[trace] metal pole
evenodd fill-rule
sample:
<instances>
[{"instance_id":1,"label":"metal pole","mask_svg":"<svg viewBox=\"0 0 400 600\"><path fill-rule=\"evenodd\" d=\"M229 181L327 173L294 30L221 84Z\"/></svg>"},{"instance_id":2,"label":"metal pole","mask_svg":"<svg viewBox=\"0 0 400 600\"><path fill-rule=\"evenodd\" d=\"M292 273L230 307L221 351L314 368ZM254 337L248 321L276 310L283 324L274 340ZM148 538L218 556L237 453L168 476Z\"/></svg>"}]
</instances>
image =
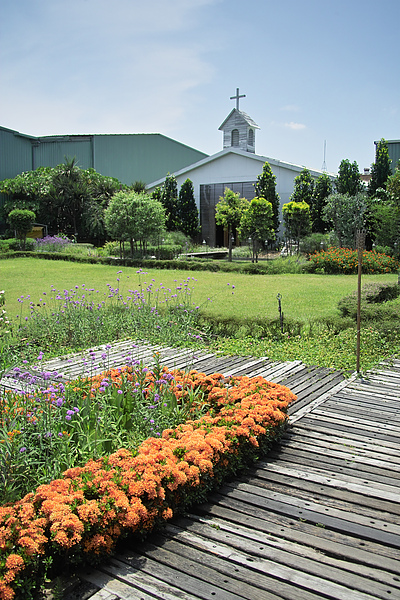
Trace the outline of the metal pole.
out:
<instances>
[{"instance_id":1,"label":"metal pole","mask_svg":"<svg viewBox=\"0 0 400 600\"><path fill-rule=\"evenodd\" d=\"M282 310L281 301L282 297L280 293L278 293L277 298L278 302L278 306L280 318L280 322L281 332L283 335L283 314Z\"/></svg>"},{"instance_id":2,"label":"metal pole","mask_svg":"<svg viewBox=\"0 0 400 600\"><path fill-rule=\"evenodd\" d=\"M358 230L356 239L358 255L358 280L357 303L357 339L356 362L356 370L358 374L360 371L360 344L361 322L361 285L362 263L362 259L364 247L365 239L365 230Z\"/></svg>"}]
</instances>

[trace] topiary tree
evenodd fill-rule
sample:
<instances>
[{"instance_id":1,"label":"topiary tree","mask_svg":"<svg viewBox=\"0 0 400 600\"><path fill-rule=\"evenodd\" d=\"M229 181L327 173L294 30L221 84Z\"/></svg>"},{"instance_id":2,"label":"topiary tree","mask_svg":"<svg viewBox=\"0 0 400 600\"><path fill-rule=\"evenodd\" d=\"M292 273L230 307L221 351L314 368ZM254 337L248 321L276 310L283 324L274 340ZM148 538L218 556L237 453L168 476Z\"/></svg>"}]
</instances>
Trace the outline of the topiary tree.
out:
<instances>
[{"instance_id":1,"label":"topiary tree","mask_svg":"<svg viewBox=\"0 0 400 600\"><path fill-rule=\"evenodd\" d=\"M31 231L33 224L36 220L36 216L34 212L26 209L13 209L8 215L8 220L12 229L14 229L16 233L16 237L20 240L23 250L25 250L26 244L26 239L27 233Z\"/></svg>"},{"instance_id":2,"label":"topiary tree","mask_svg":"<svg viewBox=\"0 0 400 600\"><path fill-rule=\"evenodd\" d=\"M251 238L252 256L252 262L258 262L258 255L263 245L264 241L271 241L275 239L274 220L273 205L264 198L256 198L250 201L249 205L243 211L240 222L239 233L241 239L247 238Z\"/></svg>"},{"instance_id":3,"label":"topiary tree","mask_svg":"<svg viewBox=\"0 0 400 600\"><path fill-rule=\"evenodd\" d=\"M381 189L385 190L387 181L391 173L391 160L389 157L388 144L383 138L378 142L376 150L375 163L371 165L371 178L368 185L368 197L374 197L379 195L378 190Z\"/></svg>"},{"instance_id":4,"label":"topiary tree","mask_svg":"<svg viewBox=\"0 0 400 600\"><path fill-rule=\"evenodd\" d=\"M340 164L337 178L335 182L336 192L339 194L347 194L350 196L354 196L363 191L363 185L360 178L359 169L357 162L350 163L349 159L343 159Z\"/></svg>"},{"instance_id":5,"label":"topiary tree","mask_svg":"<svg viewBox=\"0 0 400 600\"><path fill-rule=\"evenodd\" d=\"M186 179L183 183L180 189L177 206L177 229L193 239L200 233L199 220L199 215L195 200L193 184L190 179Z\"/></svg>"},{"instance_id":6,"label":"topiary tree","mask_svg":"<svg viewBox=\"0 0 400 600\"><path fill-rule=\"evenodd\" d=\"M280 198L276 191L276 177L273 173L268 161L264 163L262 174L257 176L257 181L255 184L255 188L256 196L260 198L264 198L266 201L271 203L273 211L273 228L276 233L278 231L280 223L279 219L280 205Z\"/></svg>"},{"instance_id":7,"label":"topiary tree","mask_svg":"<svg viewBox=\"0 0 400 600\"><path fill-rule=\"evenodd\" d=\"M178 202L177 179L172 175L168 174L165 180L164 185L162 189L160 200L164 207L166 212L166 227L168 231L172 231L176 230L179 223L177 206Z\"/></svg>"},{"instance_id":8,"label":"topiary tree","mask_svg":"<svg viewBox=\"0 0 400 600\"><path fill-rule=\"evenodd\" d=\"M228 243L229 251L228 260L232 262L232 235L235 229L239 228L243 212L248 206L248 201L244 198L240 198L239 194L234 192L228 188L225 189L224 197L220 197L220 201L217 203L216 208L215 219L217 224L222 226L228 230Z\"/></svg>"},{"instance_id":9,"label":"topiary tree","mask_svg":"<svg viewBox=\"0 0 400 600\"><path fill-rule=\"evenodd\" d=\"M308 203L292 201L283 205L282 209L287 239L290 240L295 240L297 248L297 252L299 252L300 240L310 232L311 226L310 207Z\"/></svg>"},{"instance_id":10,"label":"topiary tree","mask_svg":"<svg viewBox=\"0 0 400 600\"><path fill-rule=\"evenodd\" d=\"M328 228L328 223L323 217L322 212L324 207L325 207L328 196L332 193L333 184L331 179L327 173L322 173L315 182L313 196L310 210L311 210L312 233L325 233Z\"/></svg>"},{"instance_id":11,"label":"topiary tree","mask_svg":"<svg viewBox=\"0 0 400 600\"><path fill-rule=\"evenodd\" d=\"M309 170L305 167L296 178L295 176L294 183L294 190L290 197L290 201L298 203L305 202L311 207L313 200L314 185L314 181Z\"/></svg>"}]
</instances>

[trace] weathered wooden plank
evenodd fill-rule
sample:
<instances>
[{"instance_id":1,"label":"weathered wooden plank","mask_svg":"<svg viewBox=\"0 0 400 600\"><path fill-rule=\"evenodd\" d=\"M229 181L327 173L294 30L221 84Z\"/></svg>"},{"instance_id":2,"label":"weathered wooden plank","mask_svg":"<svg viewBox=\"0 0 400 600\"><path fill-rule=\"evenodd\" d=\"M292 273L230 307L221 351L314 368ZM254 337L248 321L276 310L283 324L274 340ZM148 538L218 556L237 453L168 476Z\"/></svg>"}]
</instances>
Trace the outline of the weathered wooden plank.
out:
<instances>
[{"instance_id":1,"label":"weathered wooden plank","mask_svg":"<svg viewBox=\"0 0 400 600\"><path fill-rule=\"evenodd\" d=\"M306 441L308 439L326 441L327 443L340 444L345 447L354 449L358 452L368 451L374 454L376 452L387 457L387 460L392 460L393 457L398 458L399 456L397 447L382 446L382 445L374 443L370 443L362 436L358 436L358 440L354 435L350 437L350 436L344 433L340 434L335 432L322 430L318 431L304 427L301 427L301 423L297 422L295 427L291 427L283 434L283 439L289 438L293 435L295 435L296 440L302 440Z\"/></svg>"},{"instance_id":2,"label":"weathered wooden plank","mask_svg":"<svg viewBox=\"0 0 400 600\"><path fill-rule=\"evenodd\" d=\"M291 587L285 584L281 585L264 574L254 573L245 567L249 565L234 564L225 553L221 556L218 551L210 552L208 547L204 548L201 544L192 544L186 539L181 539L172 533L174 539L170 539L165 535L152 537L152 544L146 544L142 551L148 558L167 566L179 565L178 569L187 574L195 576L197 580L205 582L223 589L226 593L235 594L241 598L250 598L254 600L272 600L277 597L267 590L281 588L288 592ZM199 586L195 584L194 590L196 594ZM299 597L295 590L294 596ZM124 559L124 554L118 557Z\"/></svg>"},{"instance_id":3,"label":"weathered wooden plank","mask_svg":"<svg viewBox=\"0 0 400 600\"><path fill-rule=\"evenodd\" d=\"M357 491L349 489L349 484L341 481L338 477L332 480L309 472L300 468L294 469L281 468L277 464L277 470L274 469L275 463L269 465L264 463L252 476L251 481L256 479L261 480L256 484L275 490L309 499L318 498L328 505L355 511L365 516L375 517L377 510L382 519L400 524L400 506L397 500L398 494L392 493L393 503L382 493L382 498L371 497L363 492L365 486L357 485Z\"/></svg>"},{"instance_id":4,"label":"weathered wooden plank","mask_svg":"<svg viewBox=\"0 0 400 600\"><path fill-rule=\"evenodd\" d=\"M351 416L354 418L359 418L360 413L369 420L373 419L382 423L394 424L398 421L398 417L396 417L394 412L397 408L389 406L384 407L381 405L378 407L374 407L369 404L362 403L356 400L350 400L347 398L339 395L325 402L324 406L326 409L338 412L339 414L345 412L347 416Z\"/></svg>"},{"instance_id":5,"label":"weathered wooden plank","mask_svg":"<svg viewBox=\"0 0 400 600\"><path fill-rule=\"evenodd\" d=\"M372 445L378 444L386 449L398 449L398 440L392 439L385 435L380 435L379 431L364 430L339 423L329 423L329 430L324 423L319 424L318 419L314 420L307 412L307 418L296 419L297 415L297 414L290 418L290 423L296 418L295 426L302 431L315 432L316 434L336 436L345 435L348 440L349 436L351 440L365 442Z\"/></svg>"},{"instance_id":6,"label":"weathered wooden plank","mask_svg":"<svg viewBox=\"0 0 400 600\"><path fill-rule=\"evenodd\" d=\"M304 544L309 542L312 547L330 548L329 552L334 555L340 556L343 551L341 546L349 547L350 551L364 553L365 564L373 563L394 573L400 573L400 564L398 560L398 550L380 543L351 535L348 531L340 531L318 526L314 523L274 510L272 506L263 506L248 502L246 496L238 497L234 496L231 488L221 488L220 493L211 495L208 502L214 506L234 511L241 523L246 525L256 519L265 524L261 527L263 531L275 531L278 536L291 540L300 541L304 535Z\"/></svg>"},{"instance_id":7,"label":"weathered wooden plank","mask_svg":"<svg viewBox=\"0 0 400 600\"><path fill-rule=\"evenodd\" d=\"M349 416L344 413L338 413L322 407L318 407L313 412L313 417L321 418L321 419L334 421L339 420L342 422L349 422L354 425L360 426L364 428L374 428L377 422L361 416L357 418ZM392 436L400 438L400 428L394 424L379 422L379 430L389 434Z\"/></svg>"},{"instance_id":8,"label":"weathered wooden plank","mask_svg":"<svg viewBox=\"0 0 400 600\"><path fill-rule=\"evenodd\" d=\"M126 567L123 563L117 563L114 561L110 561L105 569L99 570L81 571L79 576L83 579L101 587L101 590L94 595L90 597L90 600L112 600L116 599L131 600L175 600L178 598L181 600L198 600L198 597L184 592L180 590L173 590L170 585L166 585L165 583L150 576L146 576L138 572L134 572ZM103 597L102 593L108 594Z\"/></svg>"},{"instance_id":9,"label":"weathered wooden plank","mask_svg":"<svg viewBox=\"0 0 400 600\"><path fill-rule=\"evenodd\" d=\"M372 594L378 598L387 598L387 585L398 589L400 595L400 582L395 575L356 563L350 564L342 560L325 555L315 549L299 544L279 539L237 524L233 526L220 519L199 518L197 522L192 518L180 520L177 525L168 525L165 533L172 538L162 546L178 554L187 555L189 545L197 549L203 549L205 544L204 539L216 542L228 556L225 546L232 547L241 552L251 556L256 556L290 568L314 575L326 580ZM199 561L202 555L197 554Z\"/></svg>"},{"instance_id":10,"label":"weathered wooden plank","mask_svg":"<svg viewBox=\"0 0 400 600\"><path fill-rule=\"evenodd\" d=\"M255 507L249 507L251 511L247 511L247 506L241 502L222 496L213 496L214 502L196 507L196 513L210 519L216 517L220 519L225 524L231 523L234 527L245 525L252 531L256 530L270 535L280 542L286 540L306 546L322 554L350 562L373 567L380 571L400 574L400 562L376 551L377 544L365 542L364 548L354 539L302 522L297 522L273 513L260 511ZM191 520L194 515L190 515ZM353 568L350 564L349 569Z\"/></svg>"},{"instance_id":11,"label":"weathered wooden plank","mask_svg":"<svg viewBox=\"0 0 400 600\"><path fill-rule=\"evenodd\" d=\"M181 557L166 551L161 546L153 546L149 543L145 543L138 554L128 549L122 554L117 554L116 558L119 562L152 576L186 593L193 593L203 600L235 600L247 597L240 593L240 583L238 579L235 591L226 590L225 586L229 584L229 579L218 576L217 572L212 568L190 560L183 561Z\"/></svg>"},{"instance_id":12,"label":"weathered wooden plank","mask_svg":"<svg viewBox=\"0 0 400 600\"><path fill-rule=\"evenodd\" d=\"M337 380L332 380L332 387L327 390L323 392L316 398L308 399L305 405L301 406L299 410L296 411L296 407L292 408L289 404L289 408L290 422L292 423L296 422L300 419L302 419L317 407L325 402L329 398L334 394L338 392L343 386L347 385L347 381L342 379Z\"/></svg>"},{"instance_id":13,"label":"weathered wooden plank","mask_svg":"<svg viewBox=\"0 0 400 600\"><path fill-rule=\"evenodd\" d=\"M339 415L335 418L323 413L316 414L313 412L307 414L307 419L315 423L316 427L321 427L325 429L347 431L349 435L356 434L365 434L366 439L383 441L381 443L392 442L398 446L399 442L399 438L393 430L389 431L385 431L382 427L378 429L365 422L358 420L357 424L352 418L346 419L344 414L342 420Z\"/></svg>"},{"instance_id":14,"label":"weathered wooden plank","mask_svg":"<svg viewBox=\"0 0 400 600\"><path fill-rule=\"evenodd\" d=\"M255 546L241 538L241 544L244 551L237 549L232 537L229 546L218 541L217 530L211 540L200 536L192 536L186 530L183 534L186 544L195 545L206 553L212 556L212 562L217 562L217 557L225 558L235 565L246 567L246 576L250 576L249 564L252 570L257 572L260 581L265 573L276 580L275 586L279 596L292 600L296 598L304 600L304 589L314 594L318 598L318 594L343 600L372 600L374 596L366 592L354 589L354 581L352 588L333 580L329 580L326 576L328 569L326 565L321 570L314 562L313 569L321 574L308 573L305 569L306 561L298 556L296 560L300 563L298 567L288 566L277 561L257 556L254 551ZM196 561L182 560L182 556L177 556L177 544L174 545L174 552L165 550L167 544L163 544L161 549L160 545L149 550L145 549L145 554L170 565L175 563L181 567L188 563L192 563L191 568L195 570L197 576L206 568ZM248 586L244 583L236 583L236 598L254 598L248 594ZM284 584L290 582L289 595L284 595L283 585L278 587L279 583ZM229 579L227 579L225 585L229 585ZM211 576L215 577L213 568ZM277 556L278 550L273 554ZM343 572L341 577L345 578Z\"/></svg>"},{"instance_id":15,"label":"weathered wooden plank","mask_svg":"<svg viewBox=\"0 0 400 600\"><path fill-rule=\"evenodd\" d=\"M387 485L370 481L363 481L357 474L352 476L337 472L337 470L330 470L324 467L311 468L307 465L282 461L272 461L262 467L268 471L276 471L290 474L290 477L298 477L302 480L308 481L309 480L339 489L362 494L363 498L370 497L379 500L386 500L393 503L397 506L399 499L398 487L393 485Z\"/></svg>"},{"instance_id":16,"label":"weathered wooden plank","mask_svg":"<svg viewBox=\"0 0 400 600\"><path fill-rule=\"evenodd\" d=\"M372 467L367 467L361 464L349 461L346 462L339 459L329 457L321 453L317 457L305 451L292 451L288 448L282 447L279 452L273 451L269 454L271 459L278 459L284 463L299 464L319 469L324 468L331 472L358 477L360 482L366 483L373 482L388 485L399 485L400 479L397 473L391 471L388 475L385 471ZM393 479L393 474L397 476Z\"/></svg>"},{"instance_id":17,"label":"weathered wooden plank","mask_svg":"<svg viewBox=\"0 0 400 600\"><path fill-rule=\"evenodd\" d=\"M395 471L400 473L400 458L393 457L392 461L388 462L385 455L380 456L378 452L374 453L365 451L362 454L349 448L342 448L337 444L328 443L321 440L297 440L293 438L287 439L283 439L281 443L281 448L289 448L294 450L309 451L315 454L323 454L326 456L339 458L345 461L349 461L357 463L361 463L366 466L373 466L385 470Z\"/></svg>"},{"instance_id":18,"label":"weathered wooden plank","mask_svg":"<svg viewBox=\"0 0 400 600\"><path fill-rule=\"evenodd\" d=\"M339 531L345 531L350 534L394 547L400 549L400 526L385 522L377 518L371 520L355 513L336 509L314 502L297 499L292 496L269 491L249 484L240 483L230 489L229 496L241 499L250 504L256 504L265 508L288 515L294 518L303 519Z\"/></svg>"}]
</instances>

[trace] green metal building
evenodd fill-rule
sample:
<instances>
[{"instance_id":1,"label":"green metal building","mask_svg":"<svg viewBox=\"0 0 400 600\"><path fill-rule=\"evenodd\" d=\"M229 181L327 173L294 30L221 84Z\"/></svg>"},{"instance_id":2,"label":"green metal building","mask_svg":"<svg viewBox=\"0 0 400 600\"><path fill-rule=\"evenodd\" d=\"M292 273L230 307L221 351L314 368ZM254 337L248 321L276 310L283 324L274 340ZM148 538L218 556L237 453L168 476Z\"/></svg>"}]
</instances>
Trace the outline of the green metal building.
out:
<instances>
[{"instance_id":1,"label":"green metal building","mask_svg":"<svg viewBox=\"0 0 400 600\"><path fill-rule=\"evenodd\" d=\"M23 172L33 170L41 166L53 167L64 162L65 157L71 158L76 157L78 166L84 169L93 168L102 175L114 177L128 186L139 180L149 183L162 178L169 174L207 157L208 155L158 133L147 134L64 135L36 137L20 133L0 126L0 180L11 178Z\"/></svg>"},{"instance_id":2,"label":"green metal building","mask_svg":"<svg viewBox=\"0 0 400 600\"><path fill-rule=\"evenodd\" d=\"M391 160L391 166L392 172L393 174L400 160L400 140L389 140L388 142L387 140L389 156ZM376 145L379 142L375 142Z\"/></svg>"}]
</instances>

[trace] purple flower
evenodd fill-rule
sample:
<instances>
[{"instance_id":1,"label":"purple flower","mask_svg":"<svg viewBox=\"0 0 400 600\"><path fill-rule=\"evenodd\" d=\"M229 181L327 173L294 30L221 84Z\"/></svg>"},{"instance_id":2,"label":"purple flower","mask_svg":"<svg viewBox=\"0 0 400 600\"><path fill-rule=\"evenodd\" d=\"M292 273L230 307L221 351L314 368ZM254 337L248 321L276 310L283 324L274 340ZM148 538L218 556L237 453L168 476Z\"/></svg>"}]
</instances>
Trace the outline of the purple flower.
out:
<instances>
[{"instance_id":1,"label":"purple flower","mask_svg":"<svg viewBox=\"0 0 400 600\"><path fill-rule=\"evenodd\" d=\"M19 451L21 452L19 453L22 453L26 451L26 447L21 447Z\"/></svg>"}]
</instances>

